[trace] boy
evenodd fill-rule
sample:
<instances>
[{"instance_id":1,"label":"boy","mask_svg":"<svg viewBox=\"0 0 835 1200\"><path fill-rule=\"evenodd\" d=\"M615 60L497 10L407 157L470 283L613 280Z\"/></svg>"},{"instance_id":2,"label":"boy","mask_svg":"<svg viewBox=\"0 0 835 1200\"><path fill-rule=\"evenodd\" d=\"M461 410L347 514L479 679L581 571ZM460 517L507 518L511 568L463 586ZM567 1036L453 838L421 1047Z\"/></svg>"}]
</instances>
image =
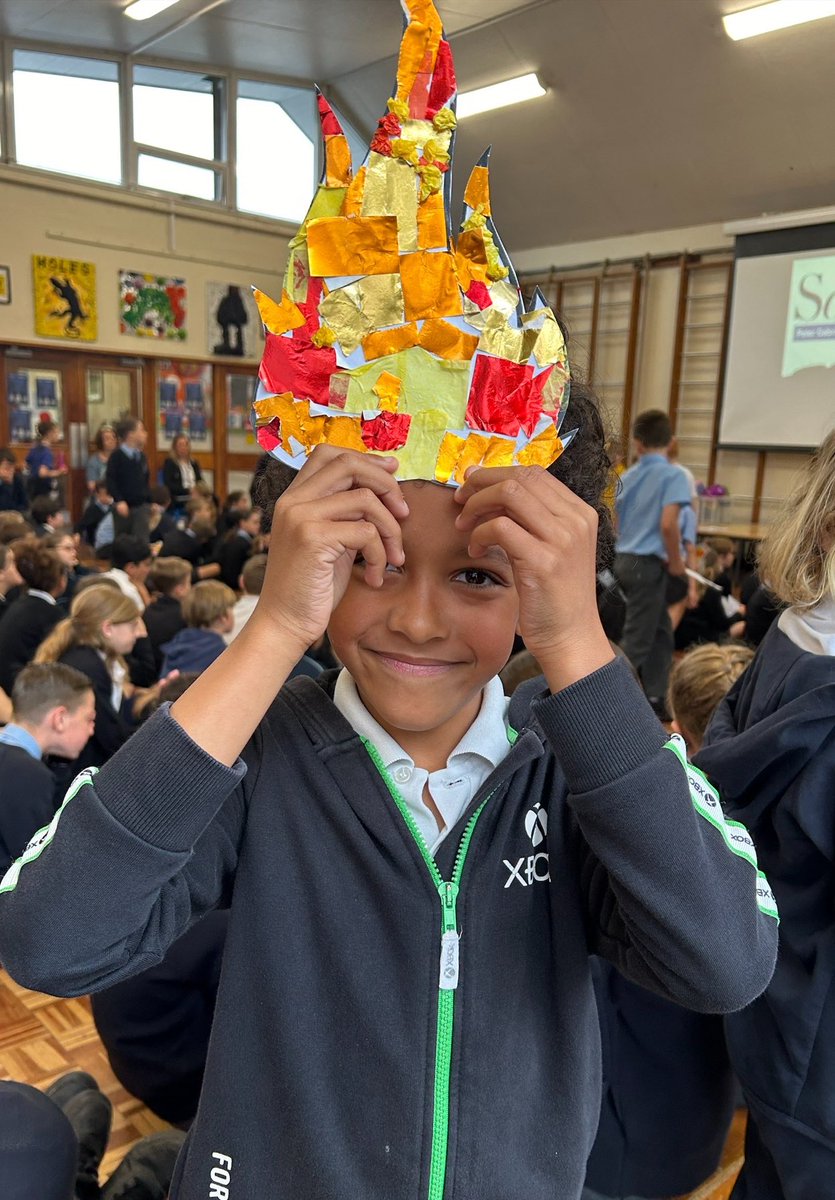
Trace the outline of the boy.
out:
<instances>
[{"instance_id":1,"label":"boy","mask_svg":"<svg viewBox=\"0 0 835 1200\"><path fill-rule=\"evenodd\" d=\"M232 612L235 602L235 593L219 580L208 580L197 584L187 592L182 601L182 614L186 627L177 632L172 639L161 647L163 656L161 673L163 677L175 670L181 673L203 671L227 648L223 636L229 633L233 624Z\"/></svg>"},{"instance_id":2,"label":"boy","mask_svg":"<svg viewBox=\"0 0 835 1200\"><path fill-rule=\"evenodd\" d=\"M626 598L626 617L620 644L638 673L650 703L658 715L665 716L665 701L673 647L672 627L667 608L667 581L670 576L680 579L686 593L685 563L682 558L679 531L679 509L690 502L690 487L684 471L667 460L667 451L672 440L672 430L668 416L659 410L648 410L638 415L632 426L633 448L638 460L622 477L616 504L618 530L614 574Z\"/></svg>"},{"instance_id":3,"label":"boy","mask_svg":"<svg viewBox=\"0 0 835 1200\"><path fill-rule=\"evenodd\" d=\"M29 494L32 499L42 495L60 496L61 485L60 481L67 475L67 469L62 456L53 452L53 448L61 439L61 429L51 417L45 417L39 421L36 428L38 440L26 455L26 465L29 473L28 486Z\"/></svg>"},{"instance_id":4,"label":"boy","mask_svg":"<svg viewBox=\"0 0 835 1200\"><path fill-rule=\"evenodd\" d=\"M225 637L227 644L234 640L252 614L258 602L258 598L262 590L266 573L267 554L256 554L247 559L240 576L239 587L242 593L236 602L233 611L233 627Z\"/></svg>"},{"instance_id":5,"label":"boy","mask_svg":"<svg viewBox=\"0 0 835 1200\"><path fill-rule=\"evenodd\" d=\"M66 524L60 499L52 495L38 495L32 500L30 516L35 535L40 538L57 533L63 530Z\"/></svg>"},{"instance_id":6,"label":"boy","mask_svg":"<svg viewBox=\"0 0 835 1200\"><path fill-rule=\"evenodd\" d=\"M110 526L111 531L106 541L99 542L98 533L104 519L112 513L113 499L108 490L106 480L101 480L95 483L93 492L75 529L89 546L112 544L113 539L112 528L112 515Z\"/></svg>"},{"instance_id":7,"label":"boy","mask_svg":"<svg viewBox=\"0 0 835 1200\"><path fill-rule=\"evenodd\" d=\"M95 708L93 692L88 678L72 668L59 664L28 665L17 677L12 693L13 719L0 733L0 871L5 872L37 831L49 825L56 811L56 778L42 760L45 755L56 755L66 759L76 759L94 730Z\"/></svg>"},{"instance_id":8,"label":"boy","mask_svg":"<svg viewBox=\"0 0 835 1200\"><path fill-rule=\"evenodd\" d=\"M183 529L175 528L169 531L163 540L161 551L163 555L184 558L192 564L192 579L195 584L201 580L220 576L220 565L211 559L211 549L215 533L215 525L210 504L202 497L194 497L186 503L187 524Z\"/></svg>"},{"instance_id":9,"label":"boy","mask_svg":"<svg viewBox=\"0 0 835 1200\"><path fill-rule=\"evenodd\" d=\"M142 613L150 600L146 582L153 560L152 550L148 541L136 535L120 534L114 540L111 550L111 569L103 573L103 577L113 579L124 593L132 599Z\"/></svg>"},{"instance_id":10,"label":"boy","mask_svg":"<svg viewBox=\"0 0 835 1200\"><path fill-rule=\"evenodd\" d=\"M150 504L149 468L144 450L147 439L147 431L142 421L130 415L116 423L115 430L119 445L108 458L105 476L108 490L114 501L115 534L129 533L149 540Z\"/></svg>"},{"instance_id":11,"label":"boy","mask_svg":"<svg viewBox=\"0 0 835 1200\"><path fill-rule=\"evenodd\" d=\"M588 952L604 953L640 982L700 1007L734 1008L764 988L777 950L774 921L756 907L756 867L728 850L718 800L689 790L683 763L612 650L595 614L598 502L608 469L599 415L578 387L569 401L576 434L562 459L558 426L567 396L564 344L555 316L541 306L506 329L515 359L504 359L494 334L515 288L488 219L487 168L471 187L473 235L458 247L462 286L444 233L442 183L454 124L452 55L430 0L410 0L397 88L375 141L383 177L415 187L399 216L361 217L364 182L341 188L346 145L333 111L319 101L330 146L326 196L294 246L310 243L288 274L282 304L265 301L266 346L255 412L260 444L300 469L275 506L266 577L256 610L232 643L169 709L162 708L94 778L80 775L38 861L18 860L0 885L0 960L26 986L87 992L153 964L196 916L223 901L232 908L200 1106L170 1189L175 1200L509 1200L577 1200L600 1103L599 1041ZM508 713L497 674L510 654L517 627L546 676L516 693ZM337 358L336 332L352 347L353 296L379 310L383 323L355 350L367 360L356 370ZM326 629L345 670L281 684ZM405 238L439 248L405 253L399 279L398 223ZM346 298L323 288L345 272L359 284ZM402 122L425 146L390 137ZM78 872L81 855L95 855L96 871ZM442 319L466 313L466 331ZM469 470L487 457L510 464ZM328 414L310 411L312 389ZM406 226L423 203L421 228ZM410 318L391 331L393 310Z\"/></svg>"},{"instance_id":12,"label":"boy","mask_svg":"<svg viewBox=\"0 0 835 1200\"><path fill-rule=\"evenodd\" d=\"M182 611L182 602L191 590L192 566L184 559L173 556L156 558L152 566L149 579L154 596L143 615L148 637L152 645L158 678L162 667L162 647L186 626Z\"/></svg>"},{"instance_id":13,"label":"boy","mask_svg":"<svg viewBox=\"0 0 835 1200\"><path fill-rule=\"evenodd\" d=\"M599 1105L598 1047L587 952L597 949L638 980L697 1008L734 1008L756 994L771 973L774 927L752 904L754 872L693 809L681 765L594 618L595 514L564 486L540 470L476 470L457 494L433 485L395 483L392 463L321 446L275 508L272 553L259 607L233 643L170 710L158 713L93 780L81 775L40 863L49 867L50 888L37 887L38 869L17 863L5 888L4 962L26 984L83 993L157 961L191 917L227 895L236 869L235 898L201 1108L173 1196L202 1199L211 1169L228 1172L241 1195L405 1197L430 1195L430 1172L455 1171L461 1195L497 1200L523 1191L537 1200L578 1196ZM553 693L533 704L523 688L506 724L494 677L508 654L517 622ZM282 679L326 626L346 668L331 699L312 680L298 679L276 698ZM105 834L125 830L97 862L94 884L79 888L76 854ZM64 922L91 929L83 969L67 954ZM439 950L459 997L453 1029L448 1026L452 991L438 989ZM44 920L44 896L61 895L62 921ZM270 1134L253 1142L252 1113L261 1113ZM35 967L30 943L37 925L40 961Z\"/></svg>"},{"instance_id":14,"label":"boy","mask_svg":"<svg viewBox=\"0 0 835 1200\"><path fill-rule=\"evenodd\" d=\"M31 536L14 542L15 564L26 590L12 602L0 626L0 686L9 696L16 676L33 658L40 644L64 615L56 601L66 588L66 570L55 551L47 548L40 539Z\"/></svg>"},{"instance_id":15,"label":"boy","mask_svg":"<svg viewBox=\"0 0 835 1200\"><path fill-rule=\"evenodd\" d=\"M215 556L220 568L220 579L233 590L240 587L240 577L246 562L252 551L253 540L260 534L262 513L257 507L240 513L232 529L226 536L220 547L216 551Z\"/></svg>"}]
</instances>

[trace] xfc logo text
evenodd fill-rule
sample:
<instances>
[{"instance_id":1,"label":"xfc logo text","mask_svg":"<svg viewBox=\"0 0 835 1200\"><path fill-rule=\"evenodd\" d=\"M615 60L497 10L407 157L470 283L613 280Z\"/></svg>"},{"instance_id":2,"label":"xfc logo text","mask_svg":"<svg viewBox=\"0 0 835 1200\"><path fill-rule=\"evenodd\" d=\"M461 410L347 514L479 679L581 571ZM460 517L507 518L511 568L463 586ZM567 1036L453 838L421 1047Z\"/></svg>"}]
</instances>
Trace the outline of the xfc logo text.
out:
<instances>
[{"instance_id":1,"label":"xfc logo text","mask_svg":"<svg viewBox=\"0 0 835 1200\"><path fill-rule=\"evenodd\" d=\"M531 886L537 882L546 882L550 881L549 866L549 857L547 853L542 852L521 858L514 864L507 860L502 860L509 873L503 888L508 889L515 881L524 886Z\"/></svg>"}]
</instances>

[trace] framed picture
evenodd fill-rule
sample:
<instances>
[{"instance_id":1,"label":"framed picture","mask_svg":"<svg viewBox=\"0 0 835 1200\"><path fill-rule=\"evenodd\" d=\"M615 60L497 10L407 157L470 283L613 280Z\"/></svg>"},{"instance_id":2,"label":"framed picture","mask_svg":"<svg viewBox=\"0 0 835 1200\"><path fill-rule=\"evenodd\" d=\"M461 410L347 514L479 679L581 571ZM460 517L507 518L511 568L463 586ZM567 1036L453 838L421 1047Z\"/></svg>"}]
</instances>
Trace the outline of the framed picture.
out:
<instances>
[{"instance_id":1,"label":"framed picture","mask_svg":"<svg viewBox=\"0 0 835 1200\"><path fill-rule=\"evenodd\" d=\"M7 266L0 266L0 304L11 304L11 279L10 268Z\"/></svg>"},{"instance_id":2,"label":"framed picture","mask_svg":"<svg viewBox=\"0 0 835 1200\"><path fill-rule=\"evenodd\" d=\"M96 341L98 335L97 326L96 266L92 263L38 254L32 256L35 317L35 333L39 336L82 341Z\"/></svg>"},{"instance_id":3,"label":"framed picture","mask_svg":"<svg viewBox=\"0 0 835 1200\"><path fill-rule=\"evenodd\" d=\"M186 321L187 289L185 280L120 269L119 274L120 304L120 333L143 337L185 340L187 335Z\"/></svg>"},{"instance_id":4,"label":"framed picture","mask_svg":"<svg viewBox=\"0 0 835 1200\"><path fill-rule=\"evenodd\" d=\"M207 287L208 346L211 355L256 359L260 357L263 350L264 338L262 321L250 288L219 282L208 282Z\"/></svg>"}]
</instances>

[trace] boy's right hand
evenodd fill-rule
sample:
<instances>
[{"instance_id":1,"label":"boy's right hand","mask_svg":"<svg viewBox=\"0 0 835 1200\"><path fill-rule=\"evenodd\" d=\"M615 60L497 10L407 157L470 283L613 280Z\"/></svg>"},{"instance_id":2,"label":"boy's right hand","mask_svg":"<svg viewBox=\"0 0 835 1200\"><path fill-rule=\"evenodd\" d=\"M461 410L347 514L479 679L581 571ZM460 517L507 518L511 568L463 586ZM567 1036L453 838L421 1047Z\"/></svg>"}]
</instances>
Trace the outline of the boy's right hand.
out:
<instances>
[{"instance_id":1,"label":"boy's right hand","mask_svg":"<svg viewBox=\"0 0 835 1200\"><path fill-rule=\"evenodd\" d=\"M276 503L264 586L253 617L277 625L283 640L296 641L299 658L325 631L332 612L343 595L358 551L363 556L365 581L374 588L382 585L387 564L402 565L404 558L400 523L408 514L408 507L395 477L397 459L321 445L315 448L296 478Z\"/></svg>"}]
</instances>

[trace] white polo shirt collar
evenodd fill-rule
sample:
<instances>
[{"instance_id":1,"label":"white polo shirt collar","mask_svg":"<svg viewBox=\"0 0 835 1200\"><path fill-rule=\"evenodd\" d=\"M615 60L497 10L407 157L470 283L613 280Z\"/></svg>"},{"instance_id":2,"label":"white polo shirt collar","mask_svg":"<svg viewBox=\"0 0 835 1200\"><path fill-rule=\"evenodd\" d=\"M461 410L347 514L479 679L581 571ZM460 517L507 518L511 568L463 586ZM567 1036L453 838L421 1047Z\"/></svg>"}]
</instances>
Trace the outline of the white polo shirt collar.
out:
<instances>
[{"instance_id":1,"label":"white polo shirt collar","mask_svg":"<svg viewBox=\"0 0 835 1200\"><path fill-rule=\"evenodd\" d=\"M484 688L481 707L475 720L450 755L445 768L431 773L415 765L414 761L371 715L363 703L350 673L344 668L337 679L333 698L335 705L358 734L373 744L429 847L432 854L458 821L485 780L504 758L510 749L507 715L509 704L498 676L494 677ZM444 828L439 830L436 818L422 797L426 785L444 820Z\"/></svg>"}]
</instances>

